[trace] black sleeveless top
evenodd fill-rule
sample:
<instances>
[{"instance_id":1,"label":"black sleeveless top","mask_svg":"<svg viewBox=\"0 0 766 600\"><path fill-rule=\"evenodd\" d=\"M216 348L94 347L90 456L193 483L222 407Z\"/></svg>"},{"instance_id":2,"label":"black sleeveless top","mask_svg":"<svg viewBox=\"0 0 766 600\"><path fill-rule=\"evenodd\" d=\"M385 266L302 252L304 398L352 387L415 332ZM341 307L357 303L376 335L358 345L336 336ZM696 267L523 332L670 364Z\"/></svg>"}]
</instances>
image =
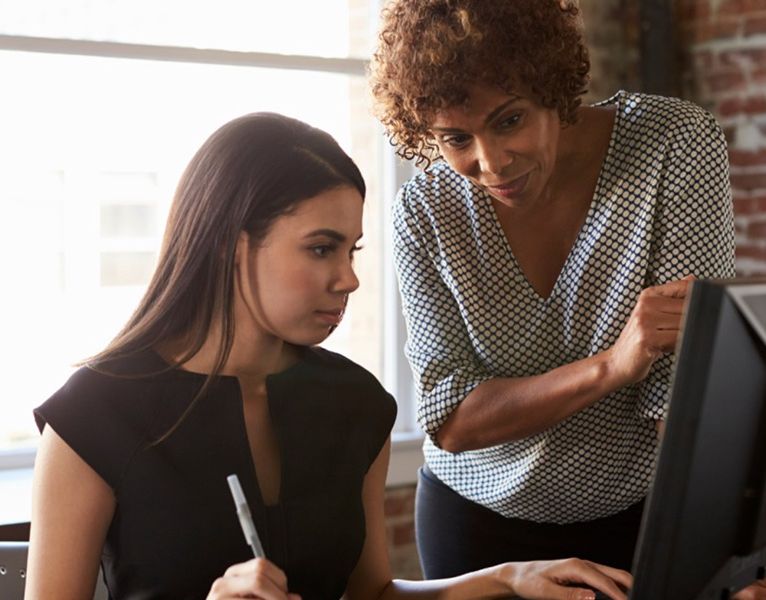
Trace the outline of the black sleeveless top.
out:
<instances>
[{"instance_id":1,"label":"black sleeveless top","mask_svg":"<svg viewBox=\"0 0 766 600\"><path fill-rule=\"evenodd\" d=\"M361 491L364 477L389 435L397 412L395 402L370 373L344 357L320 348L306 348L299 363L266 379L269 409L280 448L282 472L278 505L263 505L248 442L238 379L221 375L168 440L150 445L175 423L203 383L206 376L176 369L157 374L168 366L152 351L105 365L109 375L85 367L77 371L64 386L34 412L40 431L47 423L113 488L118 503L101 558L104 577L112 599L205 599L213 581L231 565L253 558L242 533L225 477L237 473L267 557L287 573L289 589L305 599L340 599L359 557L366 533Z\"/></svg>"}]
</instances>

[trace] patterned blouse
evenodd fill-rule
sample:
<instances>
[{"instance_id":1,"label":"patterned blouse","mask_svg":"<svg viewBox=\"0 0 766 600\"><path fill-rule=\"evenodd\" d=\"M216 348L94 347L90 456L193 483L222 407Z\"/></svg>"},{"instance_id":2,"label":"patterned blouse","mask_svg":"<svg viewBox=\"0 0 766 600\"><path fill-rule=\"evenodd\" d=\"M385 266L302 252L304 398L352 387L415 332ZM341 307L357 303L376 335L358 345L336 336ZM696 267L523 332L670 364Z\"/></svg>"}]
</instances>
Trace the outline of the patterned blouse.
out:
<instances>
[{"instance_id":1,"label":"patterned blouse","mask_svg":"<svg viewBox=\"0 0 766 600\"><path fill-rule=\"evenodd\" d=\"M462 496L506 516L541 522L564 523L591 520L617 513L646 496L653 473L657 441L654 421L665 417L673 359L669 354L657 361L645 381L618 390L554 426L528 438L473 451L450 454L437 446L435 434L466 395L486 379L536 375L606 350L615 343L643 289L692 274L699 278L734 276L734 232L726 145L721 129L710 114L686 101L621 91L597 106L616 105L616 120L588 214L548 299L538 295L520 270L493 209L489 196L441 162L402 186L394 207L394 244L396 265L408 333L406 352L417 381L419 423L428 435L424 445L426 461L433 473Z\"/></svg>"}]
</instances>

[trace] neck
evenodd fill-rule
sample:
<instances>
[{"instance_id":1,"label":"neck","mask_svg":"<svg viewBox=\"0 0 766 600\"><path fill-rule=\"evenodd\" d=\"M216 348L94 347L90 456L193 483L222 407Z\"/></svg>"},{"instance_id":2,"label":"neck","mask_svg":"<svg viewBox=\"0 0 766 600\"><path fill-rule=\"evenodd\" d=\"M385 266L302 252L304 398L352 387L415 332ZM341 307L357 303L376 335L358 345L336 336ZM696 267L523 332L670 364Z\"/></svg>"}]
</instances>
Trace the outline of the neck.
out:
<instances>
[{"instance_id":1,"label":"neck","mask_svg":"<svg viewBox=\"0 0 766 600\"><path fill-rule=\"evenodd\" d=\"M220 374L234 376L256 386L263 384L267 375L284 370L297 360L297 348L281 339L263 334L247 333L238 333L236 327L232 347ZM211 329L206 339L198 351L191 357L181 363L180 368L193 372L207 374L212 373L216 363L218 352L223 340L220 324L216 323ZM182 359L191 346L187 337L172 341L157 350L168 361L176 362Z\"/></svg>"}]
</instances>

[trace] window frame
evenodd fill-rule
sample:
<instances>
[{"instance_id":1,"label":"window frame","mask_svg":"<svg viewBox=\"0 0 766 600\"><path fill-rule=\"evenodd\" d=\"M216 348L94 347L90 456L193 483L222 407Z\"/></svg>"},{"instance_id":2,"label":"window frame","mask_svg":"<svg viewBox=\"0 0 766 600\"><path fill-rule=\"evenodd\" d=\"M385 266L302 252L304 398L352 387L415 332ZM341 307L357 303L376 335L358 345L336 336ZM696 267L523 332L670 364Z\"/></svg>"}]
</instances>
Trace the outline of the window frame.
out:
<instances>
[{"instance_id":1,"label":"window frame","mask_svg":"<svg viewBox=\"0 0 766 600\"><path fill-rule=\"evenodd\" d=\"M407 485L415 482L417 469L423 462L421 446L423 437L418 428L415 415L414 387L411 371L403 352L406 333L390 250L391 228L389 215L394 197L401 184L415 174L414 166L397 158L381 130L378 142L381 146L382 207L381 214L385 227L383 247L389 258L383 260L383 351L383 384L396 397L404 431L392 434L392 454L387 485ZM0 34L0 50L113 58L273 69L310 71L359 76L365 76L368 60L360 58L336 58L302 55L292 55L169 46ZM36 447L23 447L16 449L0 450L0 472L21 469L31 470L35 459ZM372 8L379 8L379 2L371 0Z\"/></svg>"}]
</instances>

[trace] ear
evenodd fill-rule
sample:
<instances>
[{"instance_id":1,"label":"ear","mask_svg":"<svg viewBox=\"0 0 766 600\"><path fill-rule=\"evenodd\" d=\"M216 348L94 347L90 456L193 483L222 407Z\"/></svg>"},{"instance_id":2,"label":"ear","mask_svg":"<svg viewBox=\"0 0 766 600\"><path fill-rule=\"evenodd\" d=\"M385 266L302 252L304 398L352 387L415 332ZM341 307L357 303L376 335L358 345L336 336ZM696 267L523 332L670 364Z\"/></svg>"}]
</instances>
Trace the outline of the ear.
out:
<instances>
[{"instance_id":1,"label":"ear","mask_svg":"<svg viewBox=\"0 0 766 600\"><path fill-rule=\"evenodd\" d=\"M235 266L239 266L241 260L247 260L251 246L251 237L249 233L243 230L240 233L236 244L234 262Z\"/></svg>"}]
</instances>

